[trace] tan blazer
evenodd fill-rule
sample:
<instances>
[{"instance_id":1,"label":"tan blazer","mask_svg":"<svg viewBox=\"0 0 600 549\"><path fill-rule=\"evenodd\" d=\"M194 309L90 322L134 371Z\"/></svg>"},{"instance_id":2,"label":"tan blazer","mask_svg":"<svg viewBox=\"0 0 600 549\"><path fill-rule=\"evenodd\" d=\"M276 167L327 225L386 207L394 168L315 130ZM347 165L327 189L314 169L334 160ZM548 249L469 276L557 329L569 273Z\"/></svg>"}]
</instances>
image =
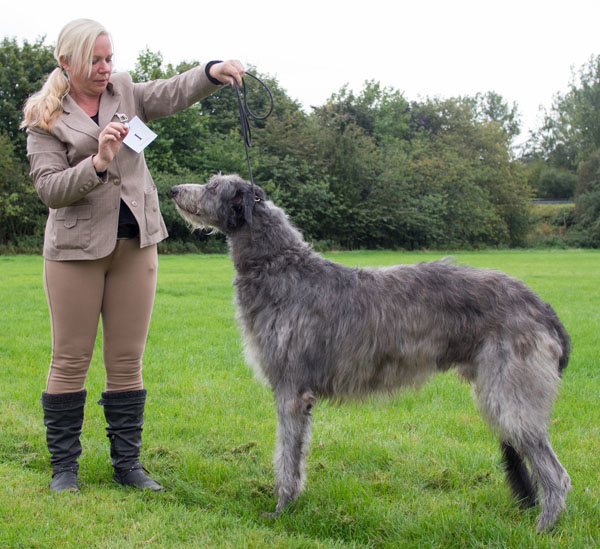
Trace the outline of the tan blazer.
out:
<instances>
[{"instance_id":1,"label":"tan blazer","mask_svg":"<svg viewBox=\"0 0 600 549\"><path fill-rule=\"evenodd\" d=\"M59 116L50 132L35 128L28 128L27 150L32 176L38 195L50 209L46 226L43 252L46 259L61 260L97 259L109 255L115 247L120 203L122 197L139 223L141 247L146 247L162 240L168 236L159 208L157 189L147 168L143 153L137 153L123 144L104 177L98 176L92 163L92 156L97 154L99 133L110 121L118 121L115 113L126 114L130 120L136 115L145 122L182 110L220 88L208 80L203 65L169 79L134 84L128 73L114 73L100 101L98 126L68 95L63 101L64 112Z\"/></svg>"}]
</instances>

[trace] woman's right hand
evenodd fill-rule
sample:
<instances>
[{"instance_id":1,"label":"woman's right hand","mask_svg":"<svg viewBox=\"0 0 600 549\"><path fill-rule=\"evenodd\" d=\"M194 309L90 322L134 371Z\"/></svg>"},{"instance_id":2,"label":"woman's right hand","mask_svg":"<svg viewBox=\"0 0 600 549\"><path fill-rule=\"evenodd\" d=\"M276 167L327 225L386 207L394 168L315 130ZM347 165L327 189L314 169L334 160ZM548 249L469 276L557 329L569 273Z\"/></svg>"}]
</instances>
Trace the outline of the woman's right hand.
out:
<instances>
[{"instance_id":1,"label":"woman's right hand","mask_svg":"<svg viewBox=\"0 0 600 549\"><path fill-rule=\"evenodd\" d=\"M233 85L235 80L240 87L242 84L242 78L245 73L245 69L242 63L237 60L229 60L216 63L210 67L209 72L212 77L221 82Z\"/></svg>"},{"instance_id":2,"label":"woman's right hand","mask_svg":"<svg viewBox=\"0 0 600 549\"><path fill-rule=\"evenodd\" d=\"M118 122L111 122L102 130L99 136L98 153L92 159L93 164L97 172L104 172L115 157L129 131L128 125Z\"/></svg>"}]
</instances>

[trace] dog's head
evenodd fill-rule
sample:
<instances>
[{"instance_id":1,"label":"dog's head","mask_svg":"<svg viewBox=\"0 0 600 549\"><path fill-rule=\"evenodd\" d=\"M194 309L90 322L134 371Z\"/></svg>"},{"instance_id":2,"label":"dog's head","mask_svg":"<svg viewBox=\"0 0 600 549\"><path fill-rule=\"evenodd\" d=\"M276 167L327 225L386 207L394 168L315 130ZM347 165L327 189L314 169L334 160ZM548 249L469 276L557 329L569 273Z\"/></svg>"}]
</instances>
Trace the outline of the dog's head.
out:
<instances>
[{"instance_id":1,"label":"dog's head","mask_svg":"<svg viewBox=\"0 0 600 549\"><path fill-rule=\"evenodd\" d=\"M216 174L205 185L193 184L184 184L172 187L168 192L168 196L173 199L180 215L195 228L210 228L215 229L228 235L245 225L251 225L256 208L266 197L263 189L243 179L237 175L226 175Z\"/></svg>"}]
</instances>

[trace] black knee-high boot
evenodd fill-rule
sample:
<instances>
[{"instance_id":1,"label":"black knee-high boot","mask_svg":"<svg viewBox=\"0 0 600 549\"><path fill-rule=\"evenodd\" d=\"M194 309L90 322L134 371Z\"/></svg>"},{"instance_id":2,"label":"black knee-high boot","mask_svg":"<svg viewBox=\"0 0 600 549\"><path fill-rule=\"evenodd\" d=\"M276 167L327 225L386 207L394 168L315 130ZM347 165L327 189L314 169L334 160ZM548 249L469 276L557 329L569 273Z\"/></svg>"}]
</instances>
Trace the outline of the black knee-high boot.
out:
<instances>
[{"instance_id":1,"label":"black knee-high boot","mask_svg":"<svg viewBox=\"0 0 600 549\"><path fill-rule=\"evenodd\" d=\"M58 492L66 490L73 491L80 491L77 482L78 464L77 460L81 454L82 449L80 441L80 437L84 414L84 408L86 397L86 390L74 393L52 394L42 392L41 402L44 413L44 423L46 427L46 436L48 449L51 454L50 460L53 472L50 486L51 490Z\"/></svg>"},{"instance_id":2,"label":"black knee-high boot","mask_svg":"<svg viewBox=\"0 0 600 549\"><path fill-rule=\"evenodd\" d=\"M114 472L114 480L121 484L160 491L164 488L144 473L145 469L139 461L142 433L142 427L144 420L144 409L147 390L117 392L103 392L98 403L104 406L104 412L107 423L107 435L110 441L110 450Z\"/></svg>"}]
</instances>

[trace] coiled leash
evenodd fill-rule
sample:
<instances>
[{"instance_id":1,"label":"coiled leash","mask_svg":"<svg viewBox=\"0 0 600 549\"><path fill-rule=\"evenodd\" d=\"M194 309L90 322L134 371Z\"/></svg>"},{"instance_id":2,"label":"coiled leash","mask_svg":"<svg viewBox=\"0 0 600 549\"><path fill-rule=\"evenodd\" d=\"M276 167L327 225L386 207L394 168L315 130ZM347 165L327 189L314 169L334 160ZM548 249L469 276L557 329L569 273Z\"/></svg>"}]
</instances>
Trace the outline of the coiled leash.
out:
<instances>
[{"instance_id":1,"label":"coiled leash","mask_svg":"<svg viewBox=\"0 0 600 549\"><path fill-rule=\"evenodd\" d=\"M260 200L254 191L255 186L252 173L249 153L249 149L252 145L252 135L249 118L256 120L266 120L272 114L274 107L274 99L271 91L265 83L257 77L250 73L246 72L245 75L250 77L257 81L268 93L270 101L270 107L268 111L265 115L260 116L251 111L247 103L247 96L246 83L242 77L242 81L243 101L237 81L233 78L233 84L236 91L241 124L241 132L244 143L248 170L256 203Z\"/></svg>"}]
</instances>

